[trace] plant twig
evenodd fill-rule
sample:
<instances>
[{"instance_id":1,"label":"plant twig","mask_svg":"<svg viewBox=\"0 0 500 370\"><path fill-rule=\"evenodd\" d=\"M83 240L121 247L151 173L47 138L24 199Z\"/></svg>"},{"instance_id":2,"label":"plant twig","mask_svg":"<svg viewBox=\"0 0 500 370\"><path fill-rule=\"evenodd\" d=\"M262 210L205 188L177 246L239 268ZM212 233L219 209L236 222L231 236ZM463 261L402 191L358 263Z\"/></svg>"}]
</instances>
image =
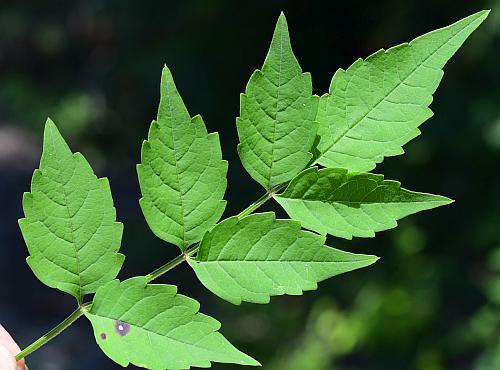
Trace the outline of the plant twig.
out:
<instances>
[{"instance_id":1,"label":"plant twig","mask_svg":"<svg viewBox=\"0 0 500 370\"><path fill-rule=\"evenodd\" d=\"M171 270L185 261L189 257L196 253L200 244L198 243L189 248L181 254L155 270L146 276L147 281L150 282L156 279Z\"/></svg>"},{"instance_id":2,"label":"plant twig","mask_svg":"<svg viewBox=\"0 0 500 370\"><path fill-rule=\"evenodd\" d=\"M271 189L241 212L235 217L242 218L252 213L265 203L270 199L278 192L284 188L288 184L283 184Z\"/></svg>"},{"instance_id":3,"label":"plant twig","mask_svg":"<svg viewBox=\"0 0 500 370\"><path fill-rule=\"evenodd\" d=\"M16 355L16 361L18 361L35 351L47 343L61 333L77 320L88 310L92 303L87 303L82 305L81 305L63 321L51 330L31 344L23 350Z\"/></svg>"}]
</instances>

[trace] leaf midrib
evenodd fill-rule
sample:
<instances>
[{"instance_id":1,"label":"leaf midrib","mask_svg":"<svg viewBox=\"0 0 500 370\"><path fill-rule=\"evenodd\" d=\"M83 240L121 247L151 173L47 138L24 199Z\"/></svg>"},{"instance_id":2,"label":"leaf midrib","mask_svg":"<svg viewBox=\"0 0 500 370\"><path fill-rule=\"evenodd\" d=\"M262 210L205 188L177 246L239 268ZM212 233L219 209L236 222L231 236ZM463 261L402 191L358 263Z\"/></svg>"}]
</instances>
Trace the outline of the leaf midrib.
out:
<instances>
[{"instance_id":1,"label":"leaf midrib","mask_svg":"<svg viewBox=\"0 0 500 370\"><path fill-rule=\"evenodd\" d=\"M288 197L278 197L278 198L291 200L293 201L312 202L334 204L340 204L349 206L352 205L360 205L358 206L367 205L371 205L402 204L415 204L438 203L446 203L446 200L442 200L434 199L436 200L418 201L410 201L406 202L396 201L384 202L380 202L372 201L374 202L364 201L350 201L336 200L314 199L294 198Z\"/></svg>"},{"instance_id":2,"label":"leaf midrib","mask_svg":"<svg viewBox=\"0 0 500 370\"><path fill-rule=\"evenodd\" d=\"M182 187L182 183L180 179L179 169L178 164L179 159L177 155L176 144L177 139L173 122L171 122L172 144L174 153L176 173L176 176L179 187L179 195L180 205L182 217L182 225L181 229L182 235L182 249L185 250L186 246L185 223L186 225L185 218L184 203ZM174 120L171 95L171 90L169 85L167 91L167 97L169 106L170 116L172 121ZM166 80L166 84L170 84L168 80Z\"/></svg>"},{"instance_id":3,"label":"leaf midrib","mask_svg":"<svg viewBox=\"0 0 500 370\"><path fill-rule=\"evenodd\" d=\"M274 153L275 149L276 142L275 140L278 121L278 115L280 112L278 108L280 95L280 90L282 86L281 83L282 66L283 60L283 25L280 21L280 56L278 80L277 90L277 94L275 108L276 112L275 115L272 140L273 143L271 147L271 163L269 169L268 188L270 188L272 183L273 171L273 165L275 161Z\"/></svg>"},{"instance_id":4,"label":"leaf midrib","mask_svg":"<svg viewBox=\"0 0 500 370\"><path fill-rule=\"evenodd\" d=\"M75 255L77 273L73 273L78 277L78 297L76 297L78 302L81 302L83 297L83 290L81 278L81 271L78 251L75 244L75 234L76 230L73 222L73 218L70 213L68 204L69 204L65 185L66 187L67 183L62 186L62 193L64 197L65 203L65 208L71 228L72 242L68 244L71 245ZM52 147L56 149L56 144L54 139L54 135L53 131L50 131L50 136ZM73 172L71 178L73 177L76 170L76 166L74 162L73 164ZM75 160L72 152L70 156L72 163Z\"/></svg>"},{"instance_id":5,"label":"leaf midrib","mask_svg":"<svg viewBox=\"0 0 500 370\"><path fill-rule=\"evenodd\" d=\"M199 261L194 261L201 264L208 264L231 263L239 263L237 264L245 263L249 263L254 264L259 262L268 263L277 263L282 264L280 263L293 264L329 264L352 263L357 263L364 262L372 260L372 258L361 259L363 260L349 261L310 261L312 260L304 261L296 260L292 261L288 260L221 260Z\"/></svg>"}]
</instances>

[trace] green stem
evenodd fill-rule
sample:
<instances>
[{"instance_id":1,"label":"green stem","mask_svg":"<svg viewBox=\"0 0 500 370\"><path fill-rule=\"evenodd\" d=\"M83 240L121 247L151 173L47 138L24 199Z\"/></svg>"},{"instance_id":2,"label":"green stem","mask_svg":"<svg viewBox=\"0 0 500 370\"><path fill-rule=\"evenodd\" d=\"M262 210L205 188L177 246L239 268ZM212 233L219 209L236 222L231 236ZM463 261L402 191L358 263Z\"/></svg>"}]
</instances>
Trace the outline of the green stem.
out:
<instances>
[{"instance_id":1,"label":"green stem","mask_svg":"<svg viewBox=\"0 0 500 370\"><path fill-rule=\"evenodd\" d=\"M265 203L270 199L278 192L284 188L285 188L287 184L281 184L283 185L276 186L276 187L269 190L262 196L237 215L236 217L241 218L242 218L252 213Z\"/></svg>"},{"instance_id":2,"label":"green stem","mask_svg":"<svg viewBox=\"0 0 500 370\"><path fill-rule=\"evenodd\" d=\"M195 244L189 248L181 254L155 270L146 276L147 281L150 282L158 278L167 272L171 270L185 261L189 257L196 253L200 244Z\"/></svg>"},{"instance_id":3,"label":"green stem","mask_svg":"<svg viewBox=\"0 0 500 370\"><path fill-rule=\"evenodd\" d=\"M269 200L270 198L269 191L262 196L242 211L235 217L241 218L245 217L253 212Z\"/></svg>"},{"instance_id":4,"label":"green stem","mask_svg":"<svg viewBox=\"0 0 500 370\"><path fill-rule=\"evenodd\" d=\"M62 332L82 316L91 304L87 303L78 307L78 308L63 321L47 333L31 344L23 350L16 355L16 361L18 361L35 351L48 342L54 338Z\"/></svg>"}]
</instances>

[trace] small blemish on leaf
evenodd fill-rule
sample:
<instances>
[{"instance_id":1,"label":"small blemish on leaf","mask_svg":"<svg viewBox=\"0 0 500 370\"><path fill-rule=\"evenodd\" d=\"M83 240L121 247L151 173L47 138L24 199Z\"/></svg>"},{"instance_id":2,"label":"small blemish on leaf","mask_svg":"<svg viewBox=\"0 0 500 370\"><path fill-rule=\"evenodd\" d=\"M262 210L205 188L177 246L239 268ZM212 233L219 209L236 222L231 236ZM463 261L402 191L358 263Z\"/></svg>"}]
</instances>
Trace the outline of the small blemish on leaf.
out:
<instances>
[{"instance_id":1,"label":"small blemish on leaf","mask_svg":"<svg viewBox=\"0 0 500 370\"><path fill-rule=\"evenodd\" d=\"M101 332L100 337L102 340L106 340L107 336L106 337L106 333L102 333Z\"/></svg>"},{"instance_id":2,"label":"small blemish on leaf","mask_svg":"<svg viewBox=\"0 0 500 370\"><path fill-rule=\"evenodd\" d=\"M127 335L130 330L130 325L127 323L123 322L119 320L116 320L115 323L115 330L120 336L124 336Z\"/></svg>"}]
</instances>

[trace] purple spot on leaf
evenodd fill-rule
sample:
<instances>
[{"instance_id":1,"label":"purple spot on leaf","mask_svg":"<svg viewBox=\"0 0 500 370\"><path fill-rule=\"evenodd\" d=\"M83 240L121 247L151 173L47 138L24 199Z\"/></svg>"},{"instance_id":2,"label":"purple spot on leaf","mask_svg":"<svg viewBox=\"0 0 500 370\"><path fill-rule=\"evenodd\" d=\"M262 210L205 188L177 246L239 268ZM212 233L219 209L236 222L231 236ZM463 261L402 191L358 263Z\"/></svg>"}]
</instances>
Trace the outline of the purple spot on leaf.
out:
<instances>
[{"instance_id":1,"label":"purple spot on leaf","mask_svg":"<svg viewBox=\"0 0 500 370\"><path fill-rule=\"evenodd\" d=\"M130 330L130 325L127 323L123 322L119 320L116 320L115 323L115 330L120 336L124 336L127 335Z\"/></svg>"},{"instance_id":2,"label":"purple spot on leaf","mask_svg":"<svg viewBox=\"0 0 500 370\"><path fill-rule=\"evenodd\" d=\"M101 333L100 336L100 337L102 340L106 340L107 337L105 333Z\"/></svg>"}]
</instances>

